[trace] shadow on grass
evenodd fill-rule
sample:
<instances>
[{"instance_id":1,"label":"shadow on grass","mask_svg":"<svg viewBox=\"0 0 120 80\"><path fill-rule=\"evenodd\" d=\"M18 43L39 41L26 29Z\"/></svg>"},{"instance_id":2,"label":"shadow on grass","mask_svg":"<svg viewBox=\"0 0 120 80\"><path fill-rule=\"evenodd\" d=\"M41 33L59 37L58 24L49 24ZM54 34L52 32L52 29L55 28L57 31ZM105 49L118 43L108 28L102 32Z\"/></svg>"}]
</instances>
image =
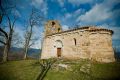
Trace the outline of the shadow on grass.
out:
<instances>
[{"instance_id":1,"label":"shadow on grass","mask_svg":"<svg viewBox=\"0 0 120 80\"><path fill-rule=\"evenodd\" d=\"M44 59L39 62L41 68L40 73L37 78L36 80L43 80L45 77L50 68L51 68L52 64L56 62L56 59L52 59L54 58L50 59Z\"/></svg>"}]
</instances>

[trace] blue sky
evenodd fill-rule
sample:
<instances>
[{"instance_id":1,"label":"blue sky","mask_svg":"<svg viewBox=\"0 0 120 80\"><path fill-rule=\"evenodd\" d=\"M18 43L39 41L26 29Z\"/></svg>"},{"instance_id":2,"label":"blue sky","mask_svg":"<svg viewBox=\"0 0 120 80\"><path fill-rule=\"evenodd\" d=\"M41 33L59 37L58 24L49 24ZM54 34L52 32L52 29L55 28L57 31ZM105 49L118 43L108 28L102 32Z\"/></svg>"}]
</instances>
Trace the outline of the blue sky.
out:
<instances>
[{"instance_id":1,"label":"blue sky","mask_svg":"<svg viewBox=\"0 0 120 80\"><path fill-rule=\"evenodd\" d=\"M66 30L69 28L67 27L74 27L76 25L84 26L87 25L97 25L95 26L111 29L114 31L113 40L113 47L114 45L117 49L118 51L120 48L120 13L120 0L17 0L16 4L17 4L16 12L20 19L18 20L16 24L18 27L17 26L16 31L20 33L22 37L22 33L24 28L23 26L24 22L28 17L32 8L33 7L39 10L40 14L46 18L46 19L51 20L56 19L54 20L59 20L60 23L63 29ZM35 31L37 35L38 37L39 35L43 29L43 27L40 28L36 27ZM40 40L39 40L37 45L33 46L36 48L39 48L40 46ZM14 3L14 0L13 1Z\"/></svg>"}]
</instances>

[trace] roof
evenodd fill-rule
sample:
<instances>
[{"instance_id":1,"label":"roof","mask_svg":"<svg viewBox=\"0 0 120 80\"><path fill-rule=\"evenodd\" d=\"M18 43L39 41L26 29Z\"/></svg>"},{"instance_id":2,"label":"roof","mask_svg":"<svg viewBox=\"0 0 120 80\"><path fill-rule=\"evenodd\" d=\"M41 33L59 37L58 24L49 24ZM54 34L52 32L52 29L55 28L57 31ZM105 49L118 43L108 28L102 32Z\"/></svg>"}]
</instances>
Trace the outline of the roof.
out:
<instances>
[{"instance_id":1,"label":"roof","mask_svg":"<svg viewBox=\"0 0 120 80\"><path fill-rule=\"evenodd\" d=\"M52 35L64 33L73 31L80 30L85 30L91 32L102 31L111 32L109 33L113 34L113 31L109 29L102 28L94 26L86 26L82 27L73 29L60 32L56 33L54 33L46 36L51 36Z\"/></svg>"}]
</instances>

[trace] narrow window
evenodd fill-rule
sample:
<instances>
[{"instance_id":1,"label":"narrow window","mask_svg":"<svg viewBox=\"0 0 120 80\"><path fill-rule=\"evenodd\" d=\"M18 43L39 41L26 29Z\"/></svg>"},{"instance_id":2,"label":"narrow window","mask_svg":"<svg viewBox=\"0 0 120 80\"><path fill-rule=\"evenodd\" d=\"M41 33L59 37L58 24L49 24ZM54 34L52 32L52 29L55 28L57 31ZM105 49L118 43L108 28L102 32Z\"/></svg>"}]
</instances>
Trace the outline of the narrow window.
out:
<instances>
[{"instance_id":1,"label":"narrow window","mask_svg":"<svg viewBox=\"0 0 120 80\"><path fill-rule=\"evenodd\" d=\"M74 37L74 43L76 46L76 39Z\"/></svg>"},{"instance_id":2,"label":"narrow window","mask_svg":"<svg viewBox=\"0 0 120 80\"><path fill-rule=\"evenodd\" d=\"M52 22L52 28L55 24L55 22Z\"/></svg>"},{"instance_id":3,"label":"narrow window","mask_svg":"<svg viewBox=\"0 0 120 80\"><path fill-rule=\"evenodd\" d=\"M60 32L60 28L58 28L58 32Z\"/></svg>"}]
</instances>

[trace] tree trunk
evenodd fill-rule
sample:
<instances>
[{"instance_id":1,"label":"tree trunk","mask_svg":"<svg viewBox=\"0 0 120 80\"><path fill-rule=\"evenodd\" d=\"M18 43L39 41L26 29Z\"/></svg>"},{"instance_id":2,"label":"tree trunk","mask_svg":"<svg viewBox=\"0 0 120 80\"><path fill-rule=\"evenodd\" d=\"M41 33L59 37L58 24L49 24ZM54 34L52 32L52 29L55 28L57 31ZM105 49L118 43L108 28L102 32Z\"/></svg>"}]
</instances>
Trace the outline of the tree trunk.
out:
<instances>
[{"instance_id":1,"label":"tree trunk","mask_svg":"<svg viewBox=\"0 0 120 80\"><path fill-rule=\"evenodd\" d=\"M27 32L27 35L25 43L25 50L24 59L28 58L27 57L29 46L32 34L32 25L28 34Z\"/></svg>"},{"instance_id":2,"label":"tree trunk","mask_svg":"<svg viewBox=\"0 0 120 80\"><path fill-rule=\"evenodd\" d=\"M4 47L3 60L3 62L5 62L9 59L8 58L9 47L7 43Z\"/></svg>"},{"instance_id":3,"label":"tree trunk","mask_svg":"<svg viewBox=\"0 0 120 80\"><path fill-rule=\"evenodd\" d=\"M25 51L24 58L25 60L27 58L28 48L29 47L25 47Z\"/></svg>"},{"instance_id":4,"label":"tree trunk","mask_svg":"<svg viewBox=\"0 0 120 80\"><path fill-rule=\"evenodd\" d=\"M11 46L11 42L12 38L13 30L11 30L8 38L6 41L6 43L4 47L3 59L3 63L4 62L8 61L8 54Z\"/></svg>"}]
</instances>

